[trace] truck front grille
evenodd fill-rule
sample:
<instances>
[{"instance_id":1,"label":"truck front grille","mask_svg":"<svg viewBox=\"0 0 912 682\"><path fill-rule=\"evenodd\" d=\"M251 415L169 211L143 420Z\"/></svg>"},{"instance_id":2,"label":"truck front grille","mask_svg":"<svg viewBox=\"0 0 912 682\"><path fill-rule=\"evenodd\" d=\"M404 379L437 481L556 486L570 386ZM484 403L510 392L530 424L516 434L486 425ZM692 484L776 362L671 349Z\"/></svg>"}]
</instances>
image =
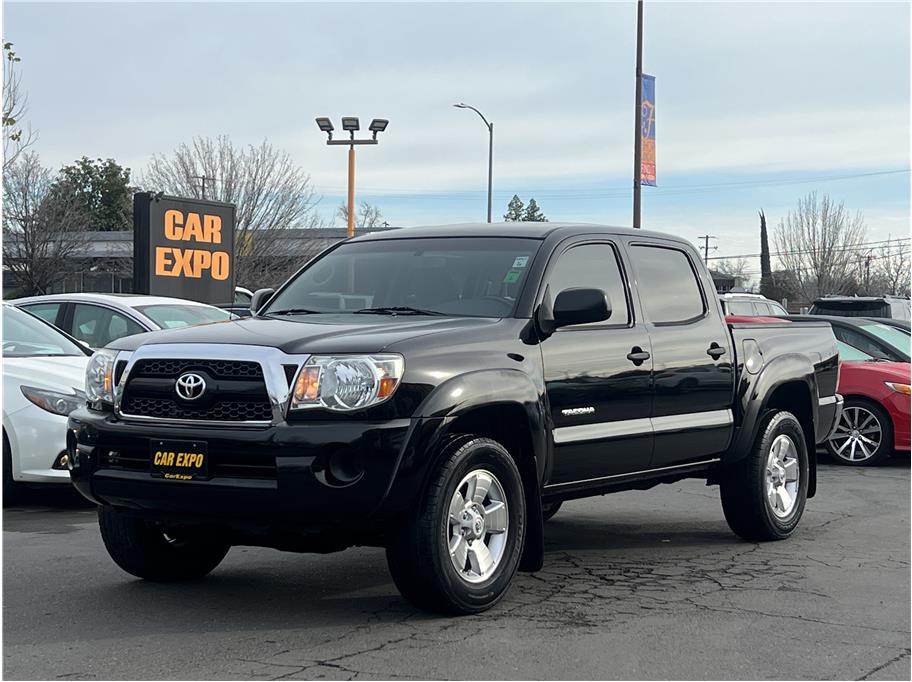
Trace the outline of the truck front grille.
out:
<instances>
[{"instance_id":1,"label":"truck front grille","mask_svg":"<svg viewBox=\"0 0 912 682\"><path fill-rule=\"evenodd\" d=\"M145 359L137 361L129 373L121 400L120 411L125 417L136 416L172 420L196 420L229 422L270 421L273 415L260 363L250 361L180 359ZM200 397L192 401L181 398L174 389L177 379L186 372L192 372L204 378L206 388Z\"/></svg>"}]
</instances>

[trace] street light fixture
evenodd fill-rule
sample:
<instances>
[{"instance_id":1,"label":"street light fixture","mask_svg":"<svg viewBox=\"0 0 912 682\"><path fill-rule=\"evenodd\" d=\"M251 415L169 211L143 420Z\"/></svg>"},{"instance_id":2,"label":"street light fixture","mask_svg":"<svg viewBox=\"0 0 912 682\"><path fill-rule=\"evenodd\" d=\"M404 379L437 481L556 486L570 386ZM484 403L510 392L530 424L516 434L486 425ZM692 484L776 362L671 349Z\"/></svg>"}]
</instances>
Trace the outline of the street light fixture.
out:
<instances>
[{"instance_id":1,"label":"street light fixture","mask_svg":"<svg viewBox=\"0 0 912 682\"><path fill-rule=\"evenodd\" d=\"M493 153L493 134L494 126L493 122L489 122L479 110L472 106L463 103L453 104L454 107L464 109L470 109L479 115L488 129L489 133L489 147L488 170L488 187L487 210L487 222L492 223L492 175Z\"/></svg>"},{"instance_id":2,"label":"street light fixture","mask_svg":"<svg viewBox=\"0 0 912 682\"><path fill-rule=\"evenodd\" d=\"M347 194L348 216L348 237L354 237L355 206L354 201L355 163L355 145L368 144L378 145L377 133L385 131L389 121L385 119L373 119L369 127L373 137L366 139L355 139L355 132L360 131L360 122L358 117L342 117L342 129L350 133L349 139L333 139L333 125L330 119L326 117L319 117L315 119L320 131L327 133L327 145L349 145L348 164L348 190Z\"/></svg>"}]
</instances>

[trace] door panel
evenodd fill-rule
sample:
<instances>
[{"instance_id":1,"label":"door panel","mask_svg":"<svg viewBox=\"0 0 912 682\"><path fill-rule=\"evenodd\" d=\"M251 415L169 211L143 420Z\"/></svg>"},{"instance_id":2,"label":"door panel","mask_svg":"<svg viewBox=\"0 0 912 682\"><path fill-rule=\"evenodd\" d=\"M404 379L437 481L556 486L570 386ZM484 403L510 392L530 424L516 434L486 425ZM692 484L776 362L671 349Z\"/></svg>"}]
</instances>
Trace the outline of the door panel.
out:
<instances>
[{"instance_id":1,"label":"door panel","mask_svg":"<svg viewBox=\"0 0 912 682\"><path fill-rule=\"evenodd\" d=\"M699 277L690 256L683 250L660 243L636 241L629 249L637 277L638 289L652 348L654 365L654 390L652 416L655 440L652 468L678 465L714 457L727 447L731 434L734 375L730 337L713 299L708 298L712 291Z\"/></svg>"},{"instance_id":2,"label":"door panel","mask_svg":"<svg viewBox=\"0 0 912 682\"><path fill-rule=\"evenodd\" d=\"M587 243L570 246L560 253L545 278L552 302L560 291L572 287L595 287L607 292L613 315L605 322L561 328L541 343L546 386L554 432L554 460L549 485L564 484L647 469L652 455L652 433L648 417L652 398L651 380L652 362L649 358L632 361L627 356L633 352L648 354L650 350L648 335L642 325L635 324L635 313L615 247L608 243Z\"/></svg>"}]
</instances>

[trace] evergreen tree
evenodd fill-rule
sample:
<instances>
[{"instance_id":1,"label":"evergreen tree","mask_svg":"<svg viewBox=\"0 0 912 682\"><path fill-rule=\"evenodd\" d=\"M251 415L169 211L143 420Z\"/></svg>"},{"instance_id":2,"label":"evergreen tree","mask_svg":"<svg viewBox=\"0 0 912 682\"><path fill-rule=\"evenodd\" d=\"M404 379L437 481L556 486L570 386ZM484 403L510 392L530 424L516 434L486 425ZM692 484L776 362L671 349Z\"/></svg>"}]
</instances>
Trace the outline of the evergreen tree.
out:
<instances>
[{"instance_id":1,"label":"evergreen tree","mask_svg":"<svg viewBox=\"0 0 912 682\"><path fill-rule=\"evenodd\" d=\"M772 276L770 255L767 230L765 215L762 208L759 213L760 221L760 230L761 250L760 254L761 276L760 290L763 295L772 298L770 295L774 287Z\"/></svg>"},{"instance_id":2,"label":"evergreen tree","mask_svg":"<svg viewBox=\"0 0 912 682\"><path fill-rule=\"evenodd\" d=\"M508 205L508 212L503 216L505 221L519 221L523 220L523 212L524 204L517 195L514 195Z\"/></svg>"},{"instance_id":3,"label":"evergreen tree","mask_svg":"<svg viewBox=\"0 0 912 682\"><path fill-rule=\"evenodd\" d=\"M528 222L548 222L547 218L541 211L534 198L530 198L529 202L522 217L522 220Z\"/></svg>"}]
</instances>

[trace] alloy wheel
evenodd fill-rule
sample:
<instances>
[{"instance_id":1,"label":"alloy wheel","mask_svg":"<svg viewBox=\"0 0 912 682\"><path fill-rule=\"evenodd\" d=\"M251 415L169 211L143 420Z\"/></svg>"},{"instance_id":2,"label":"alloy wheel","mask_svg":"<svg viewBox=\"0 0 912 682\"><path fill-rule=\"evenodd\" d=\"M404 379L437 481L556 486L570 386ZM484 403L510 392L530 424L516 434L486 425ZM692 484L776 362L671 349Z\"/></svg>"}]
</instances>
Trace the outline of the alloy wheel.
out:
<instances>
[{"instance_id":1,"label":"alloy wheel","mask_svg":"<svg viewBox=\"0 0 912 682\"><path fill-rule=\"evenodd\" d=\"M883 431L879 420L873 412L861 406L853 406L844 408L839 423L830 438L830 450L836 457L851 462L861 462L869 459L877 453L883 440Z\"/></svg>"},{"instance_id":2,"label":"alloy wheel","mask_svg":"<svg viewBox=\"0 0 912 682\"><path fill-rule=\"evenodd\" d=\"M445 533L450 559L460 577L470 583L480 583L491 577L504 557L509 523L508 506L503 486L494 474L486 470L479 469L469 472L458 485L451 499Z\"/></svg>"},{"instance_id":3,"label":"alloy wheel","mask_svg":"<svg viewBox=\"0 0 912 682\"><path fill-rule=\"evenodd\" d=\"M798 452L794 442L788 435L783 434L776 437L771 444L767 458L766 467L766 494L768 503L772 512L779 518L786 518L791 514L797 504L800 479Z\"/></svg>"}]
</instances>

